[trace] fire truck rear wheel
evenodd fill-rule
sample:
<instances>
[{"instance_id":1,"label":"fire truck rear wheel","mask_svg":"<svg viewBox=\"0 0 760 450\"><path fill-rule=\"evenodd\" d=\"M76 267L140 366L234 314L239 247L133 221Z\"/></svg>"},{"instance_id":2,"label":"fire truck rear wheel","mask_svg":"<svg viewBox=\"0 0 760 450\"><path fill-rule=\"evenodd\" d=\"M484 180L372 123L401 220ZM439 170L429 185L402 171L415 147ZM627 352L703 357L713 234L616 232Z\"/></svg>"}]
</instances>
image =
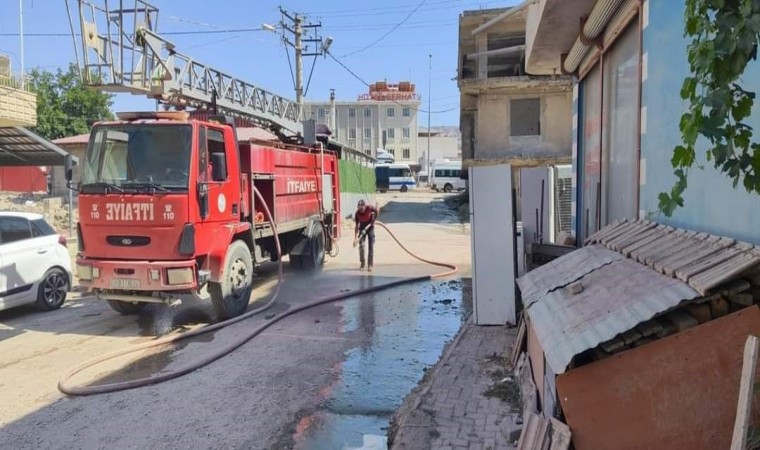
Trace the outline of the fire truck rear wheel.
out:
<instances>
[{"instance_id":1,"label":"fire truck rear wheel","mask_svg":"<svg viewBox=\"0 0 760 450\"><path fill-rule=\"evenodd\" d=\"M239 240L232 243L228 250L221 282L209 282L208 289L216 312L222 318L231 318L244 313L248 305L252 291L253 265L251 254L247 245Z\"/></svg>"},{"instance_id":2,"label":"fire truck rear wheel","mask_svg":"<svg viewBox=\"0 0 760 450\"><path fill-rule=\"evenodd\" d=\"M113 300L108 300L109 306L114 310L122 314L127 315L132 315L140 313L147 305L147 303L141 302L129 302Z\"/></svg>"},{"instance_id":3,"label":"fire truck rear wheel","mask_svg":"<svg viewBox=\"0 0 760 450\"><path fill-rule=\"evenodd\" d=\"M322 225L316 222L312 227L311 236L308 243L309 247L309 254L303 255L301 256L303 267L309 270L318 270L322 268L324 264L325 254L325 240L324 229Z\"/></svg>"}]
</instances>

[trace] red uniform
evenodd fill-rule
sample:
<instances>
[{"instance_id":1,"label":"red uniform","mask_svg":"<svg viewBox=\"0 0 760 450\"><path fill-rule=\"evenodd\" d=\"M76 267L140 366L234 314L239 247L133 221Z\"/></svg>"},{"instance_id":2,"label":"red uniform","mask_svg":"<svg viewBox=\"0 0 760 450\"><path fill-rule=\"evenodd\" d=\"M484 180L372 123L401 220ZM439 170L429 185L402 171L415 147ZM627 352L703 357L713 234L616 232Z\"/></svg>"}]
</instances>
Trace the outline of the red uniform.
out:
<instances>
[{"instance_id":1,"label":"red uniform","mask_svg":"<svg viewBox=\"0 0 760 450\"><path fill-rule=\"evenodd\" d=\"M362 212L360 207L357 210L354 217L357 233L365 232L359 241L360 258L361 268L365 268L365 258L364 245L366 239L368 243L367 261L369 270L372 270L373 262L375 237L374 230L374 222L377 216L377 209L369 205L365 205Z\"/></svg>"}]
</instances>

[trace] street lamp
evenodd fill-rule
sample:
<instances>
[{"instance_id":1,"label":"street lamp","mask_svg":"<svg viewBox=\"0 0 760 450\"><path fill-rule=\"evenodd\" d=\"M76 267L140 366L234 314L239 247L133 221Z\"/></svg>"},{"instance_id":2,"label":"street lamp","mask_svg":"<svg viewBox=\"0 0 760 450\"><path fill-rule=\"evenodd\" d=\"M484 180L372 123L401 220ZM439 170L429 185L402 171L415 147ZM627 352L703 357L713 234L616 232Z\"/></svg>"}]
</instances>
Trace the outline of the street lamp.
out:
<instances>
[{"instance_id":1,"label":"street lamp","mask_svg":"<svg viewBox=\"0 0 760 450\"><path fill-rule=\"evenodd\" d=\"M261 25L261 29L266 31L275 32L276 32L276 27L273 25L266 23L262 23Z\"/></svg>"}]
</instances>

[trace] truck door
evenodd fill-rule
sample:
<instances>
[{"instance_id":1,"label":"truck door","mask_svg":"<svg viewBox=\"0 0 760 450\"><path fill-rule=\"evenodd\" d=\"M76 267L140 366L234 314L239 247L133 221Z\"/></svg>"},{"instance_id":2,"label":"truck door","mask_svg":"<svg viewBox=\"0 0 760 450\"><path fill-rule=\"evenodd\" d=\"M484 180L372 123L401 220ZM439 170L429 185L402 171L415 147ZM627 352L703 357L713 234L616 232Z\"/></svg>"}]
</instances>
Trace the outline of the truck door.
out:
<instances>
[{"instance_id":1,"label":"truck door","mask_svg":"<svg viewBox=\"0 0 760 450\"><path fill-rule=\"evenodd\" d=\"M207 181L208 210L207 215L202 221L207 222L229 222L238 217L239 200L240 196L238 191L239 177L236 171L238 166L235 159L237 156L229 149L236 148L232 145L226 145L225 134L222 129L208 126L201 129L199 137L206 136L207 166L205 172L203 167L200 168L201 174ZM199 149L203 151L204 146L201 142Z\"/></svg>"}]
</instances>

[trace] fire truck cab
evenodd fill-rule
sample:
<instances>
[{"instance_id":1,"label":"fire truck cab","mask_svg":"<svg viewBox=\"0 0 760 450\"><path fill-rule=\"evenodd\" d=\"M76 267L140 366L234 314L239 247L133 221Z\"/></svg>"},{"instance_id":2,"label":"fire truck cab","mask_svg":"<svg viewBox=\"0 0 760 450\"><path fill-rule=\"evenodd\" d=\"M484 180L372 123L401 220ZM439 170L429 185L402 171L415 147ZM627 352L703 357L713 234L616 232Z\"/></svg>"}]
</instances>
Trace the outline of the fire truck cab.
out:
<instances>
[{"instance_id":1,"label":"fire truck cab","mask_svg":"<svg viewBox=\"0 0 760 450\"><path fill-rule=\"evenodd\" d=\"M259 141L239 142L233 119L215 115L208 120L193 120L187 112L119 113L117 121L98 123L94 126L82 165L82 177L75 187L79 193L78 253L76 267L81 284L109 303L112 308L124 314L138 313L149 303L174 303L183 294L200 294L206 287L219 317L226 318L240 315L246 310L253 287L254 268L265 261L277 261L276 238L280 241L283 255L290 255L291 266L319 270L339 231L339 175L337 155L316 146L298 146L277 142ZM71 180L71 169L67 167L67 178Z\"/></svg>"}]
</instances>

